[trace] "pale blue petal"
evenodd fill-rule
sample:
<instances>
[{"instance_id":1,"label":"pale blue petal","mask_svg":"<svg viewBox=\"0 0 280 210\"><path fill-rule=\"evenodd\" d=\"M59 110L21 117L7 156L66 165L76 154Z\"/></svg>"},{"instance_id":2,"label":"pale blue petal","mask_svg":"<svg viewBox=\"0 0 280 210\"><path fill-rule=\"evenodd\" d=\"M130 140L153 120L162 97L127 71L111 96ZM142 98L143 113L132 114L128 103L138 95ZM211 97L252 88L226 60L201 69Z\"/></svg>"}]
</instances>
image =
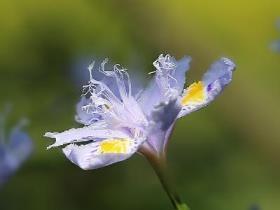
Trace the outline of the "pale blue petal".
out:
<instances>
[{"instance_id":1,"label":"pale blue petal","mask_svg":"<svg viewBox=\"0 0 280 210\"><path fill-rule=\"evenodd\" d=\"M186 56L176 62L176 70L172 76L177 80L172 82L171 86L176 87L176 90L177 88L179 92L183 92L181 91L183 90L186 78L186 73L189 69L191 60L191 57Z\"/></svg>"},{"instance_id":2,"label":"pale blue petal","mask_svg":"<svg viewBox=\"0 0 280 210\"><path fill-rule=\"evenodd\" d=\"M223 87L230 83L232 78L232 73L235 69L235 64L230 59L226 58L221 58L221 59L211 65L210 69L205 73L202 79L203 82L205 86L206 86L210 85L216 81L220 81L219 82L221 85Z\"/></svg>"},{"instance_id":3,"label":"pale blue petal","mask_svg":"<svg viewBox=\"0 0 280 210\"><path fill-rule=\"evenodd\" d=\"M149 133L147 141L148 144L151 145L154 150L159 154L163 152L164 152L171 131L179 113L181 109L181 106L177 99L172 99L167 103L163 103L161 104L153 110L150 121L149 129Z\"/></svg>"},{"instance_id":4,"label":"pale blue petal","mask_svg":"<svg viewBox=\"0 0 280 210\"><path fill-rule=\"evenodd\" d=\"M82 96L80 101L79 102L76 107L76 113L75 120L79 123L86 125L89 125L101 119L101 116L96 114L93 114L82 108L90 103L90 99L89 99L84 96Z\"/></svg>"},{"instance_id":5,"label":"pale blue petal","mask_svg":"<svg viewBox=\"0 0 280 210\"><path fill-rule=\"evenodd\" d=\"M191 113L202 108L206 106L215 99L232 80L232 76L233 72L234 71L236 66L235 66L234 62L227 58L222 58L210 66L210 68L204 75L202 81L204 87L203 90L205 96L204 100L187 104L187 105L183 106L181 112L180 112L178 117L181 117Z\"/></svg>"},{"instance_id":6,"label":"pale blue petal","mask_svg":"<svg viewBox=\"0 0 280 210\"><path fill-rule=\"evenodd\" d=\"M167 76L168 75L158 76L156 72L156 74L152 80L150 82L148 86L142 93L138 101L143 110L147 116L149 116L154 108L154 107L158 105L162 102L166 101L166 97L162 95L162 91L158 84L156 80L164 80L168 81L170 88L176 90L179 95L182 91L184 87L185 81L185 75L189 68L189 64L191 60L191 58L186 56L181 59L177 62L174 57L169 57L170 61L170 62L174 63L176 67L171 71L169 71L170 77L166 78Z\"/></svg>"},{"instance_id":7,"label":"pale blue petal","mask_svg":"<svg viewBox=\"0 0 280 210\"><path fill-rule=\"evenodd\" d=\"M95 143L88 143L90 144L80 146L71 144L71 145L66 146L63 150L63 152L68 159L73 163L80 167L81 169L88 170L95 169L107 166L112 164L118 162L125 160L132 156L136 151L135 149L132 153L124 154L97 154L97 144Z\"/></svg>"},{"instance_id":8,"label":"pale blue petal","mask_svg":"<svg viewBox=\"0 0 280 210\"><path fill-rule=\"evenodd\" d=\"M142 84L137 74L132 72L129 78L123 77L122 76L124 75L119 75L111 68L115 68L113 67L108 68L110 69L102 69L104 70L99 69L95 69L92 73L92 75L94 79L103 83L112 91L117 98L121 99L120 89L120 83L118 83L118 79L120 79L124 89L128 90L128 79L129 79L132 85L131 86L131 92L132 96L135 96L141 89L142 88ZM90 78L90 76L87 70L88 76L88 82ZM115 66L113 65L109 63L107 66ZM110 74L106 75L106 72ZM105 64L104 67L105 68Z\"/></svg>"},{"instance_id":9,"label":"pale blue petal","mask_svg":"<svg viewBox=\"0 0 280 210\"><path fill-rule=\"evenodd\" d=\"M138 102L146 116L149 116L154 107L160 103L162 99L162 97L160 93L160 90L155 81L155 79L152 79L148 86L142 93L139 99L138 98Z\"/></svg>"}]
</instances>

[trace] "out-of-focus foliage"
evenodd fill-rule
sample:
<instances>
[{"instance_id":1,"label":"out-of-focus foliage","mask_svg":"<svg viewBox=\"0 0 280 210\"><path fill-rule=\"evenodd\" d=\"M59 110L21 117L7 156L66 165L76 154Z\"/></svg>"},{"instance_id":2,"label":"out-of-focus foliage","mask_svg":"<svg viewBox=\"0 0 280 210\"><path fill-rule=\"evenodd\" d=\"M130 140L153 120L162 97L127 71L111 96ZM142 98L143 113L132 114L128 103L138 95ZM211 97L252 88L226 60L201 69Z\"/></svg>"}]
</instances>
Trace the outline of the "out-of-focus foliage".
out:
<instances>
[{"instance_id":1,"label":"out-of-focus foliage","mask_svg":"<svg viewBox=\"0 0 280 210\"><path fill-rule=\"evenodd\" d=\"M180 120L175 129L169 147L169 167L175 177L179 192L193 210L246 210L255 206L267 210L278 210L280 206L280 165L279 94L280 88L279 81L280 55L269 50L268 45L279 36L274 23L280 15L280 2L275 0L237 1L212 0L207 2L178 0L172 1L131 1L127 0L109 1L23 0L0 0L0 104L11 100L17 108L13 116L24 113L31 119L30 134L36 145L36 150L34 155L0 193L0 209L16 210L21 209L37 210L42 209L66 210L89 209L172 209L169 203L150 167L141 156L134 157L128 161L103 169L92 171L83 171L66 160L59 150L45 151L50 142L41 136L47 131L62 130L74 126L75 105L80 95L71 77L72 68L76 61L82 57L108 57L128 67L139 70L140 65L143 74L152 71L152 61L161 53L169 53L179 58L185 54L192 55L193 61L188 76L188 81L198 80L210 63L219 57L226 56L233 59L238 66L232 83L216 101L207 108Z\"/></svg>"}]
</instances>

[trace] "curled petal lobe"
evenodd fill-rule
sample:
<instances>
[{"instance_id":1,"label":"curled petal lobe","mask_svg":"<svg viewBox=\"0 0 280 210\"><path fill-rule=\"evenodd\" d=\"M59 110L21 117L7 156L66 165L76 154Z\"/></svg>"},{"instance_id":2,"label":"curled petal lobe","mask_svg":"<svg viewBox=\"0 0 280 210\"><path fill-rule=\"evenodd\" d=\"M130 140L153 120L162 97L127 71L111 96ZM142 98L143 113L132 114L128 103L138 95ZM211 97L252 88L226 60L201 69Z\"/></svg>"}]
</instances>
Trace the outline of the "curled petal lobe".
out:
<instances>
[{"instance_id":1,"label":"curled petal lobe","mask_svg":"<svg viewBox=\"0 0 280 210\"><path fill-rule=\"evenodd\" d=\"M216 81L218 81L220 84L222 88L223 88L230 83L232 78L232 74L235 69L236 66L235 65L230 59L224 57L219 60L211 65L210 69L204 74L202 80L205 85L208 86L212 84Z\"/></svg>"},{"instance_id":2,"label":"curled petal lobe","mask_svg":"<svg viewBox=\"0 0 280 210\"><path fill-rule=\"evenodd\" d=\"M222 58L210 66L210 68L204 75L202 81L196 82L190 85L184 92L181 101L182 109L179 115L181 117L199 109L207 105L214 100L231 81L232 79L232 74L235 69L235 65L230 59Z\"/></svg>"}]
</instances>

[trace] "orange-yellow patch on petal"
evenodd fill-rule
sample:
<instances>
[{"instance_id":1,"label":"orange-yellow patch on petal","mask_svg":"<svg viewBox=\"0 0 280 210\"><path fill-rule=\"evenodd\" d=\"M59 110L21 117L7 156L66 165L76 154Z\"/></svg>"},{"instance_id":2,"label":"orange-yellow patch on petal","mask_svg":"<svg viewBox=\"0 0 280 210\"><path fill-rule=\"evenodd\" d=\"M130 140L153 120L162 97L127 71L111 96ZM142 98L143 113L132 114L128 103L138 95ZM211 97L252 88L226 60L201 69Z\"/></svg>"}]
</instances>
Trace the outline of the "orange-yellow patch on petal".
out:
<instances>
[{"instance_id":1,"label":"orange-yellow patch on petal","mask_svg":"<svg viewBox=\"0 0 280 210\"><path fill-rule=\"evenodd\" d=\"M101 153L106 154L123 154L128 153L131 142L129 139L106 139L100 143L100 147Z\"/></svg>"},{"instance_id":2,"label":"orange-yellow patch on petal","mask_svg":"<svg viewBox=\"0 0 280 210\"><path fill-rule=\"evenodd\" d=\"M200 81L192 84L188 87L185 96L182 98L181 103L184 107L185 106L191 103L196 103L203 102L205 98L204 86L202 82Z\"/></svg>"}]
</instances>

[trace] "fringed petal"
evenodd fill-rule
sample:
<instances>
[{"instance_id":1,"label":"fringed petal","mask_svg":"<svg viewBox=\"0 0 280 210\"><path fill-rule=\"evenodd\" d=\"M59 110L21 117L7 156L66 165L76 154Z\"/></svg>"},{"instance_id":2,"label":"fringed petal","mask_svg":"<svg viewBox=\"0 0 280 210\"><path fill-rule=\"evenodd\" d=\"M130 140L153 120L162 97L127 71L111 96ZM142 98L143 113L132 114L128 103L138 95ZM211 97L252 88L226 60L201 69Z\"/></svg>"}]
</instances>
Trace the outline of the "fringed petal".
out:
<instances>
[{"instance_id":1,"label":"fringed petal","mask_svg":"<svg viewBox=\"0 0 280 210\"><path fill-rule=\"evenodd\" d=\"M59 133L46 132L45 137L54 138L56 139L55 143L49 146L48 146L47 150L53 147L63 146L62 145L80 142L84 142L96 139L105 138L127 138L128 134L120 130L115 130L109 129L105 127L101 123L97 123L95 124L81 128L72 129Z\"/></svg>"},{"instance_id":2,"label":"fringed petal","mask_svg":"<svg viewBox=\"0 0 280 210\"><path fill-rule=\"evenodd\" d=\"M155 76L141 95L139 102L144 111L147 116L149 116L154 108L156 106L163 102L168 102L172 97L177 96L182 92L184 86L185 80L185 75L189 68L189 64L192 58L186 56L178 61L173 57L167 54L166 56L160 55L157 60L153 63L156 69L156 71L150 73L155 73Z\"/></svg>"}]
</instances>

